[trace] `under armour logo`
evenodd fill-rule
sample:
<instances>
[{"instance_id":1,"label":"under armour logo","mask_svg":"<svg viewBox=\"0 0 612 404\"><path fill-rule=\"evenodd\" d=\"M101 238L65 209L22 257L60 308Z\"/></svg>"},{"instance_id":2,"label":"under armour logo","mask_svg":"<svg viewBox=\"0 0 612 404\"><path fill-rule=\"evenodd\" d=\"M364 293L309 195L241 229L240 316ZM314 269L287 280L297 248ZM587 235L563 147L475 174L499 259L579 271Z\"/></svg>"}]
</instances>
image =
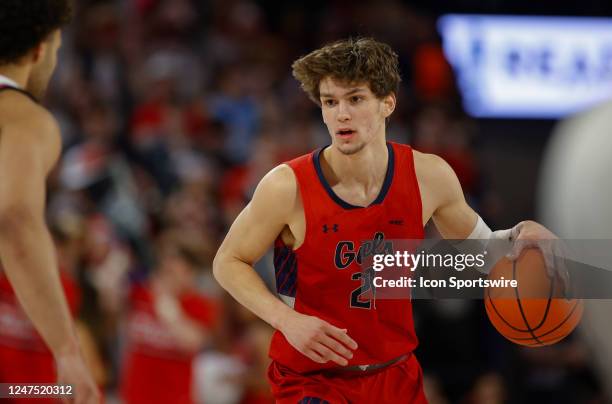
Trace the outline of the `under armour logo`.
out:
<instances>
[{"instance_id":1,"label":"under armour logo","mask_svg":"<svg viewBox=\"0 0 612 404\"><path fill-rule=\"evenodd\" d=\"M332 231L334 232L338 232L339 228L339 225L337 224L333 224L331 228ZM323 232L327 234L330 229L329 226L326 224L324 225L323 226Z\"/></svg>"}]
</instances>

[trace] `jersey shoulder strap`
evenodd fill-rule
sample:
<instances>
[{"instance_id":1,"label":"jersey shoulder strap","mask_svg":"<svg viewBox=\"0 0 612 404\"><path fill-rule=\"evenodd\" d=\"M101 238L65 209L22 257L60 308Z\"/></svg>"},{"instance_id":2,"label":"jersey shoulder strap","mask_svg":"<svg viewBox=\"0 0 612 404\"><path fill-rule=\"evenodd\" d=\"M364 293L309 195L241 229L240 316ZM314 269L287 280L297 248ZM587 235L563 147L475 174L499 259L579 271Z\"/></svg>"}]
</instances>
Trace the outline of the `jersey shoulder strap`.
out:
<instances>
[{"instance_id":1,"label":"jersey shoulder strap","mask_svg":"<svg viewBox=\"0 0 612 404\"><path fill-rule=\"evenodd\" d=\"M0 84L0 92L10 90L12 90L23 94L29 98L34 102L38 104L39 103L37 99L29 92L25 90L19 88L4 84Z\"/></svg>"}]
</instances>

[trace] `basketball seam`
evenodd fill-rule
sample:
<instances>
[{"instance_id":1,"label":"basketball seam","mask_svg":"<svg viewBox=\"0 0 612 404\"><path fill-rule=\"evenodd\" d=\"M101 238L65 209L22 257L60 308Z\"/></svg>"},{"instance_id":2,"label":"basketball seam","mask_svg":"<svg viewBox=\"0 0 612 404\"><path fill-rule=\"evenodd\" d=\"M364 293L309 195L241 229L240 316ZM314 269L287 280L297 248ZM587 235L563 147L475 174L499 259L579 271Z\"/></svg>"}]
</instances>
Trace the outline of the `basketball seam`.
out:
<instances>
[{"instance_id":1,"label":"basketball seam","mask_svg":"<svg viewBox=\"0 0 612 404\"><path fill-rule=\"evenodd\" d=\"M566 337L564 336L560 336L562 337L557 337L540 341L541 342L530 343L518 342L518 340L512 338L508 338L512 341L518 344L530 347L539 346L544 346L550 343L555 343L560 341Z\"/></svg>"},{"instance_id":2,"label":"basketball seam","mask_svg":"<svg viewBox=\"0 0 612 404\"><path fill-rule=\"evenodd\" d=\"M548 298L546 307L544 312L543 317L539 324L537 326L530 328L535 331L539 330L544 323L547 317L549 310L550 310L551 300L554 293L555 279L553 276L549 292L549 296ZM518 287L516 287L515 290L517 297L517 298L520 302L520 299L518 295ZM513 277L514 275L514 265L516 264L516 260L513 265ZM524 320L526 321L525 317Z\"/></svg>"},{"instance_id":3,"label":"basketball seam","mask_svg":"<svg viewBox=\"0 0 612 404\"><path fill-rule=\"evenodd\" d=\"M511 341L527 346L541 346L559 341L566 337L573 329L565 335L549 339L542 338L553 333L558 330L570 320L578 311L576 310L581 302L576 299L567 316L558 324L553 328L540 335L536 335L535 331L541 329L544 325L550 311L555 288L556 279L552 276L549 293L545 310L542 319L536 327L531 327L526 317L519 293L518 287L514 287L515 295L519 310L527 329L523 329L516 327L508 322L501 314L491 298L491 292L489 287L485 297L485 308L490 312L494 312L499 319L507 326L514 331L521 333L528 332L531 336L530 338L522 337L512 337L504 335ZM517 270L517 264L514 260L512 266L513 276L512 280L516 280ZM533 340L533 343L524 342L523 341ZM489 308L488 303L491 307Z\"/></svg>"},{"instance_id":4,"label":"basketball seam","mask_svg":"<svg viewBox=\"0 0 612 404\"><path fill-rule=\"evenodd\" d=\"M543 344L534 333L529 324L526 317L521 303L519 294L518 290L518 286L513 288L516 296L516 301L518 305L519 311L528 330L528 331L532 336L534 340L543 345ZM516 278L516 259L512 265L513 276L513 280L517 279ZM550 303L550 297L547 305L547 309ZM545 319L546 315L544 318Z\"/></svg>"},{"instance_id":5,"label":"basketball seam","mask_svg":"<svg viewBox=\"0 0 612 404\"><path fill-rule=\"evenodd\" d=\"M526 332L529 330L525 329L522 329L518 328L511 324L500 314L495 305L493 302L492 298L490 296L490 289L487 289L487 294L489 298L489 299L484 301L486 305L487 300L491 305L494 311L497 315L507 326L516 331L522 332Z\"/></svg>"},{"instance_id":6,"label":"basketball seam","mask_svg":"<svg viewBox=\"0 0 612 404\"><path fill-rule=\"evenodd\" d=\"M563 321L554 328L550 330L543 334L539 335L540 338L550 334L551 333L555 331L565 324L574 313L576 308L577 307L579 302L577 301L576 301L573 306L570 312ZM527 340L532 338L516 338L512 337L511 339L516 340Z\"/></svg>"},{"instance_id":7,"label":"basketball seam","mask_svg":"<svg viewBox=\"0 0 612 404\"><path fill-rule=\"evenodd\" d=\"M494 311L497 315L503 322L505 324L509 327L515 331L522 332L529 332L530 330L529 326L530 325L526 324L528 328L526 329L522 329L515 326L511 324L500 314L491 297L491 295L490 288L487 288L487 295L489 298L488 300L492 307ZM513 271L514 271L515 268L515 262L513 262ZM515 276L514 272L513 273L513 281L515 278ZM486 305L486 301L485 299L485 303ZM516 287L515 290L516 292Z\"/></svg>"},{"instance_id":8,"label":"basketball seam","mask_svg":"<svg viewBox=\"0 0 612 404\"><path fill-rule=\"evenodd\" d=\"M535 331L539 329L544 323L548 315L550 308L552 296L554 295L555 277L553 277L551 283L548 300L547 303L545 311L542 319L538 325L534 328L532 329ZM516 288L517 292L518 294L518 288Z\"/></svg>"}]
</instances>

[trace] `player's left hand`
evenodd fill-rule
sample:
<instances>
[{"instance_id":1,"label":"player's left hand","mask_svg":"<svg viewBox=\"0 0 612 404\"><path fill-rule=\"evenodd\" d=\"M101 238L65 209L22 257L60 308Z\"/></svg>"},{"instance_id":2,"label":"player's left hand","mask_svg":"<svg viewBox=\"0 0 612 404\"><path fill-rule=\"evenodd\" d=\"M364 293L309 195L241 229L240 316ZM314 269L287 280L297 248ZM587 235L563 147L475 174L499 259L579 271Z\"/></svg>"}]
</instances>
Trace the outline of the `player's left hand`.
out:
<instances>
[{"instance_id":1,"label":"player's left hand","mask_svg":"<svg viewBox=\"0 0 612 404\"><path fill-rule=\"evenodd\" d=\"M561 240L553 233L541 224L533 221L523 221L516 225L512 230L512 240L513 244L510 252L506 257L511 260L517 260L524 248L538 248L542 253L546 267L548 276L552 278L556 276L562 281L564 291L567 292L569 287L569 273L565 264L566 250L565 246Z\"/></svg>"}]
</instances>

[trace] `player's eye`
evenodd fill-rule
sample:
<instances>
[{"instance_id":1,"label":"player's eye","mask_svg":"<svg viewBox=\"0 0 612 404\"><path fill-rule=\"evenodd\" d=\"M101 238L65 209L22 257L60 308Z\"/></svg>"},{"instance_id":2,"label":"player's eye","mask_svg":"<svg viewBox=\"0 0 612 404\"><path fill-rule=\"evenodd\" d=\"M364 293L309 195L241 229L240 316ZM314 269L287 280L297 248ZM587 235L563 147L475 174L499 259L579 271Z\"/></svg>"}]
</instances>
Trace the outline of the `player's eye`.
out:
<instances>
[{"instance_id":1,"label":"player's eye","mask_svg":"<svg viewBox=\"0 0 612 404\"><path fill-rule=\"evenodd\" d=\"M350 99L353 104L358 103L364 99L360 96L352 96Z\"/></svg>"},{"instance_id":2,"label":"player's eye","mask_svg":"<svg viewBox=\"0 0 612 404\"><path fill-rule=\"evenodd\" d=\"M326 106L330 107L335 105L335 101L331 99L327 99L323 101L323 104Z\"/></svg>"}]
</instances>

